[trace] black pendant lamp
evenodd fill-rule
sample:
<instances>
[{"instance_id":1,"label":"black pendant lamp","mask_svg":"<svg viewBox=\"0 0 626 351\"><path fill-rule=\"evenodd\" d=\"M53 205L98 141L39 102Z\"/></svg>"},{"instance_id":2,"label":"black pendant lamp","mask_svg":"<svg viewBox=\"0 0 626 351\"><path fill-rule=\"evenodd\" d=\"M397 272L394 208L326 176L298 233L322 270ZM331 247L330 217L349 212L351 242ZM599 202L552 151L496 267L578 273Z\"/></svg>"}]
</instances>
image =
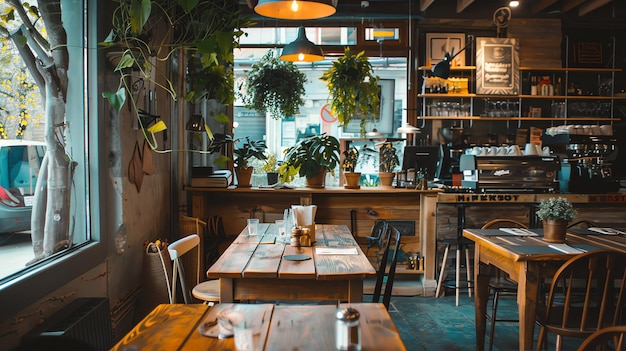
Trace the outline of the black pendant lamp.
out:
<instances>
[{"instance_id":1,"label":"black pendant lamp","mask_svg":"<svg viewBox=\"0 0 626 351\"><path fill-rule=\"evenodd\" d=\"M323 60L324 58L323 50L310 41L306 36L305 27L299 27L297 39L288 44L284 47L280 56L280 60L295 62L313 62Z\"/></svg>"},{"instance_id":2,"label":"black pendant lamp","mask_svg":"<svg viewBox=\"0 0 626 351\"><path fill-rule=\"evenodd\" d=\"M302 20L317 19L333 15L336 11L336 6L333 0L259 0L253 10L258 14L267 17L280 19L293 20Z\"/></svg>"}]
</instances>

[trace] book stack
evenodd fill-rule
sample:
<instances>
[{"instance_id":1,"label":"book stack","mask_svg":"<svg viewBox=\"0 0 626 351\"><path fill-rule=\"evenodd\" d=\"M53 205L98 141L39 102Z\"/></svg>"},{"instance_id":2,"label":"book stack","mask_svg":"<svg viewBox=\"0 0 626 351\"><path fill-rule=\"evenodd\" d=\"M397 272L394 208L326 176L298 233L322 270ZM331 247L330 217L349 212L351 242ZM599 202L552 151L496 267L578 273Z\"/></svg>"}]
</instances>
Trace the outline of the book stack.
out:
<instances>
[{"instance_id":1,"label":"book stack","mask_svg":"<svg viewBox=\"0 0 626 351\"><path fill-rule=\"evenodd\" d=\"M213 174L209 176L205 177L193 177L191 180L191 187L212 187L223 188L227 187L231 184L233 179L231 171L227 170L215 170Z\"/></svg>"}]
</instances>

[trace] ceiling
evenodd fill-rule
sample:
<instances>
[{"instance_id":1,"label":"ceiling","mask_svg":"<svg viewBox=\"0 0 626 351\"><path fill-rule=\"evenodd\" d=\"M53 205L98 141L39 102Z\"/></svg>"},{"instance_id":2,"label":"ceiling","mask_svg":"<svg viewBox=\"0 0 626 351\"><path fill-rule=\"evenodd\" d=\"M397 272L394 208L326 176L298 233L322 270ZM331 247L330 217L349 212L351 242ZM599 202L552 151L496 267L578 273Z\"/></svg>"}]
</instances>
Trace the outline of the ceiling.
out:
<instances>
[{"instance_id":1,"label":"ceiling","mask_svg":"<svg viewBox=\"0 0 626 351\"><path fill-rule=\"evenodd\" d=\"M362 19L371 20L401 20L408 19L409 15L419 21L425 21L437 19L491 19L492 15L499 7L508 6L508 0L364 0L336 0L337 4L337 12L333 16L315 21L336 21ZM558 18L562 19L564 26L592 26L600 24L604 27L613 27L624 28L626 24L626 1L622 0L520 0L520 6L512 9L512 18ZM254 20L260 21L268 19L256 15L250 8L250 4L254 4L256 0L239 0L240 6L245 13L252 15Z\"/></svg>"}]
</instances>

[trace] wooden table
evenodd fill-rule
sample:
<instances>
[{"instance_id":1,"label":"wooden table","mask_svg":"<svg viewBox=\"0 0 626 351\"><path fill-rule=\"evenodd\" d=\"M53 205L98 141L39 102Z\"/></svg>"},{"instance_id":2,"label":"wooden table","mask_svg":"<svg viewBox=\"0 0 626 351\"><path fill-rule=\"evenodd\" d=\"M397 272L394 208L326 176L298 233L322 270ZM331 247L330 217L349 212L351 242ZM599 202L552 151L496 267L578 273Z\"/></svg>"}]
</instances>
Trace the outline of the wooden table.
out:
<instances>
[{"instance_id":1,"label":"wooden table","mask_svg":"<svg viewBox=\"0 0 626 351\"><path fill-rule=\"evenodd\" d=\"M297 247L276 243L277 230L274 224L259 224L259 236L248 236L246 227L241 233L207 272L207 278L220 278L220 302L228 302L263 299L316 300L332 300L352 302L361 302L363 294L363 280L377 273L354 239L346 226L340 225L316 225L314 247ZM319 248L354 249L357 254L320 254L315 251ZM302 261L289 261L285 255L306 254L312 259Z\"/></svg>"},{"instance_id":2,"label":"wooden table","mask_svg":"<svg viewBox=\"0 0 626 351\"><path fill-rule=\"evenodd\" d=\"M212 307L202 304L161 304L152 311L111 349L115 351L136 350L168 351L173 350L208 350L215 351L235 349L233 337L222 339L204 336L200 332L202 323L215 320L218 312L226 308L231 308L243 312L246 317L245 321L251 325L259 325L255 337L256 350L287 351L297 350L302 351L335 351L335 314L337 307L333 305L311 305L307 306L258 304L218 304ZM363 351L375 350L406 351L405 347L394 324L384 306L377 303L340 304L340 307L352 307L359 310Z\"/></svg>"},{"instance_id":3,"label":"wooden table","mask_svg":"<svg viewBox=\"0 0 626 351\"><path fill-rule=\"evenodd\" d=\"M549 243L543 241L541 237L509 235L498 229L464 229L463 236L475 242L474 272L475 286L476 350L484 350L484 343L486 327L485 316L489 294L488 286L492 271L489 265L494 266L509 274L511 278L518 283L517 301L519 314L519 350L531 350L532 346L535 320L540 283L545 279L550 279L562 263L575 255L564 253L549 247ZM587 250L600 249L616 249L626 252L626 238L622 236L591 235L585 230L568 231L567 244ZM542 230L533 230L540 234Z\"/></svg>"}]
</instances>

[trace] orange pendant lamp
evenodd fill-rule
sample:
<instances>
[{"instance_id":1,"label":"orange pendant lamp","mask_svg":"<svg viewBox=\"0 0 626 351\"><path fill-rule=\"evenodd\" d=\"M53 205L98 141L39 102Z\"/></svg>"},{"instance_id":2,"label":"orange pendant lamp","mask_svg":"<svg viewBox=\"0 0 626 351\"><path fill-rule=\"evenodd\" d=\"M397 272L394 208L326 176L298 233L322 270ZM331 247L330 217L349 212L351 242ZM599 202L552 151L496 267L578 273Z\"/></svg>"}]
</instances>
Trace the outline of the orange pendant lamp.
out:
<instances>
[{"instance_id":1,"label":"orange pendant lamp","mask_svg":"<svg viewBox=\"0 0 626 351\"><path fill-rule=\"evenodd\" d=\"M289 20L304 20L317 19L333 15L336 11L336 6L333 0L259 0L253 10L258 14L266 17Z\"/></svg>"}]
</instances>

